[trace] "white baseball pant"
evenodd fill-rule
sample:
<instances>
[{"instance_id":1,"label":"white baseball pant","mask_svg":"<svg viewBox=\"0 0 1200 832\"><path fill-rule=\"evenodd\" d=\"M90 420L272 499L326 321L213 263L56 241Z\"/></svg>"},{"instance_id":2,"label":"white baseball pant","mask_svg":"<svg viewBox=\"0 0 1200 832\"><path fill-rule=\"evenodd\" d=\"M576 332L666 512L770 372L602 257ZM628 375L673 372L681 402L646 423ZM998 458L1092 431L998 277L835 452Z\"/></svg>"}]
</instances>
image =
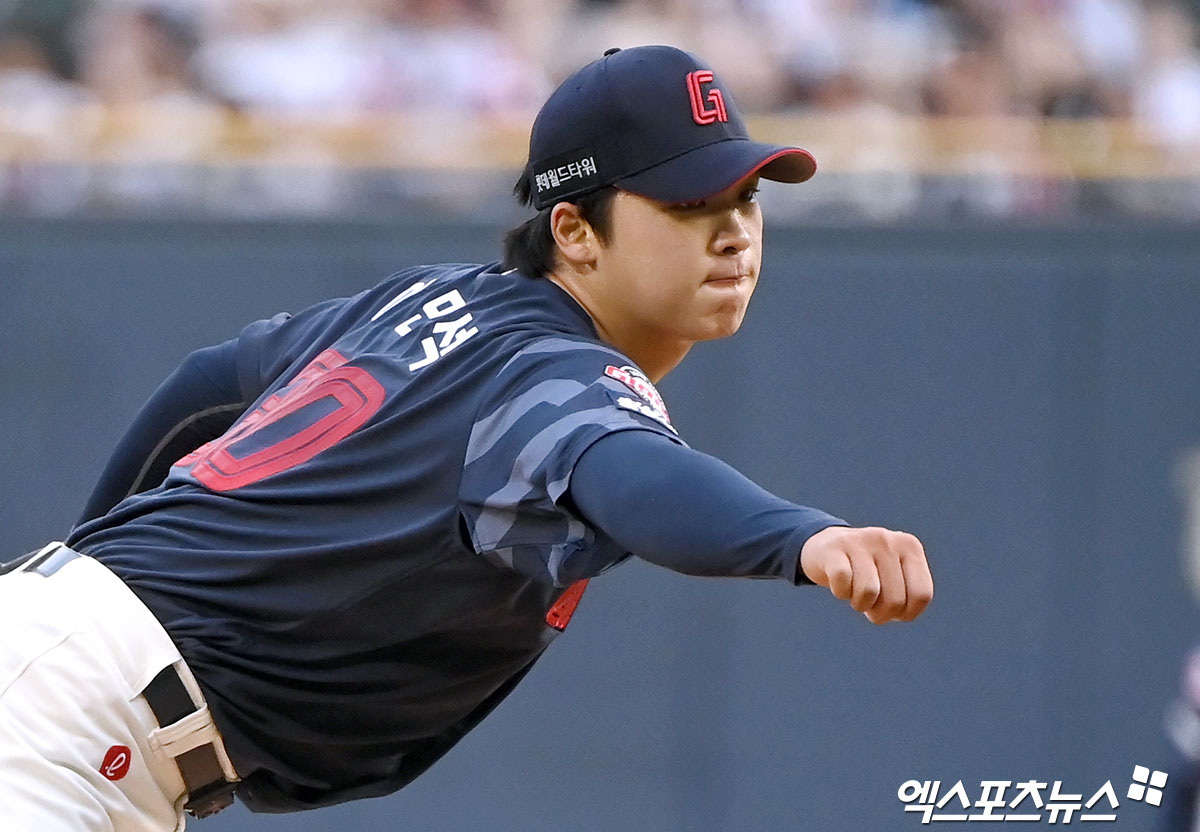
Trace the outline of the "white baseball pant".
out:
<instances>
[{"instance_id":1,"label":"white baseball pant","mask_svg":"<svg viewBox=\"0 0 1200 832\"><path fill-rule=\"evenodd\" d=\"M139 693L163 669L174 664L195 702L204 702L176 647L158 621L125 584L98 561L78 556L48 576L23 569L0 576L0 827L7 832L171 832L184 829L186 788L173 756L203 741L221 743L205 707L201 720L190 720L186 734L159 727L150 706ZM221 746L222 767L236 778Z\"/></svg>"}]
</instances>

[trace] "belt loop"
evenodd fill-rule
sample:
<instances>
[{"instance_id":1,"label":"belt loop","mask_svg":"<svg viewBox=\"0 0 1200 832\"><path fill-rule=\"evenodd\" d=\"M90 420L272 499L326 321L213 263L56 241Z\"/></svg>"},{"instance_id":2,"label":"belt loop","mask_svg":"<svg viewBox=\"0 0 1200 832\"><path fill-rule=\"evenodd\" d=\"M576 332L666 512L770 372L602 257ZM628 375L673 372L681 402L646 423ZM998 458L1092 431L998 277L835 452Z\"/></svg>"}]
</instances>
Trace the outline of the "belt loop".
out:
<instances>
[{"instance_id":1,"label":"belt loop","mask_svg":"<svg viewBox=\"0 0 1200 832\"><path fill-rule=\"evenodd\" d=\"M173 759L179 770L188 793L185 811L198 818L208 817L231 805L239 781L225 750L219 733L197 687L195 695L190 691L187 678L191 674L181 662L166 667L155 676L142 693L160 725L149 737L150 744Z\"/></svg>"},{"instance_id":2,"label":"belt loop","mask_svg":"<svg viewBox=\"0 0 1200 832\"><path fill-rule=\"evenodd\" d=\"M68 563L83 556L62 544L56 544L56 548L42 555L29 565L27 569L44 577L50 577Z\"/></svg>"}]
</instances>

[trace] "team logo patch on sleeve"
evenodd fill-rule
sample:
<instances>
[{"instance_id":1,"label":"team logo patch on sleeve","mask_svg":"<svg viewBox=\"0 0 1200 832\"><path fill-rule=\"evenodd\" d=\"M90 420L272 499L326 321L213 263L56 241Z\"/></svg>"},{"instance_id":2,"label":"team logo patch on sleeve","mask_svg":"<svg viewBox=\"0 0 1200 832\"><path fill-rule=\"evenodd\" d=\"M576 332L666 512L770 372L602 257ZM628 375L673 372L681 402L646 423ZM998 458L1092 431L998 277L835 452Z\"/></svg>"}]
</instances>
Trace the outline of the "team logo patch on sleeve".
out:
<instances>
[{"instance_id":1,"label":"team logo patch on sleeve","mask_svg":"<svg viewBox=\"0 0 1200 832\"><path fill-rule=\"evenodd\" d=\"M630 366L618 367L609 364L605 369L605 375L621 383L638 395L638 399L622 396L617 399L618 406L641 414L662 424L675 433L676 431L672 424L663 399L649 379L637 368Z\"/></svg>"}]
</instances>

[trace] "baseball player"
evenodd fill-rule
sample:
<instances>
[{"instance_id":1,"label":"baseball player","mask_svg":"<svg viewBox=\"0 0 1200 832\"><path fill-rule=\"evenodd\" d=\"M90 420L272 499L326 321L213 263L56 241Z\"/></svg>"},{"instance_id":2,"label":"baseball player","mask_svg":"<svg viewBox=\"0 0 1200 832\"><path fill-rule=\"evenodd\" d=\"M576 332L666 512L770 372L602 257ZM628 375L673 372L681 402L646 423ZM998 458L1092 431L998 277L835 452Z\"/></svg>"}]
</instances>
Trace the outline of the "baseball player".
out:
<instances>
[{"instance_id":1,"label":"baseball player","mask_svg":"<svg viewBox=\"0 0 1200 832\"><path fill-rule=\"evenodd\" d=\"M153 395L121 442L70 537L8 563L0 582L0 799L5 831L172 830L241 799L252 811L290 812L394 792L421 774L498 705L569 622L588 580L634 555L688 575L769 577L824 586L875 623L914 619L930 601L934 588L921 543L910 534L848 525L827 513L781 500L681 440L654 385L683 359L693 344L737 331L759 275L763 233L756 181L804 182L816 169L807 151L751 141L728 90L702 61L672 47L613 50L571 76L550 96L533 125L528 163L516 190L537 215L506 238L504 263L409 267L363 293L248 325L234 340L193 353Z\"/></svg>"}]
</instances>

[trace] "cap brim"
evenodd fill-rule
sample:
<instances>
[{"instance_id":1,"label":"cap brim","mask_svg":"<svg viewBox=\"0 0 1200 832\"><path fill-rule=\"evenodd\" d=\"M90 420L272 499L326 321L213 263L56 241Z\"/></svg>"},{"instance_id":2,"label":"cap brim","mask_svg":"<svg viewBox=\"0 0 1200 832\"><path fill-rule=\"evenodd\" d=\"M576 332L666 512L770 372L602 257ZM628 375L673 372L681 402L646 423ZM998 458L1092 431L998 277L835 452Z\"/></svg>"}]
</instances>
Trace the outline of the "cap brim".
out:
<instances>
[{"instance_id":1,"label":"cap brim","mask_svg":"<svg viewBox=\"0 0 1200 832\"><path fill-rule=\"evenodd\" d=\"M800 148L774 145L743 139L731 139L703 146L636 174L616 180L613 184L622 189L663 202L681 203L698 201L712 196L755 174L774 181L796 183L807 181L814 175L817 165L811 153Z\"/></svg>"}]
</instances>

